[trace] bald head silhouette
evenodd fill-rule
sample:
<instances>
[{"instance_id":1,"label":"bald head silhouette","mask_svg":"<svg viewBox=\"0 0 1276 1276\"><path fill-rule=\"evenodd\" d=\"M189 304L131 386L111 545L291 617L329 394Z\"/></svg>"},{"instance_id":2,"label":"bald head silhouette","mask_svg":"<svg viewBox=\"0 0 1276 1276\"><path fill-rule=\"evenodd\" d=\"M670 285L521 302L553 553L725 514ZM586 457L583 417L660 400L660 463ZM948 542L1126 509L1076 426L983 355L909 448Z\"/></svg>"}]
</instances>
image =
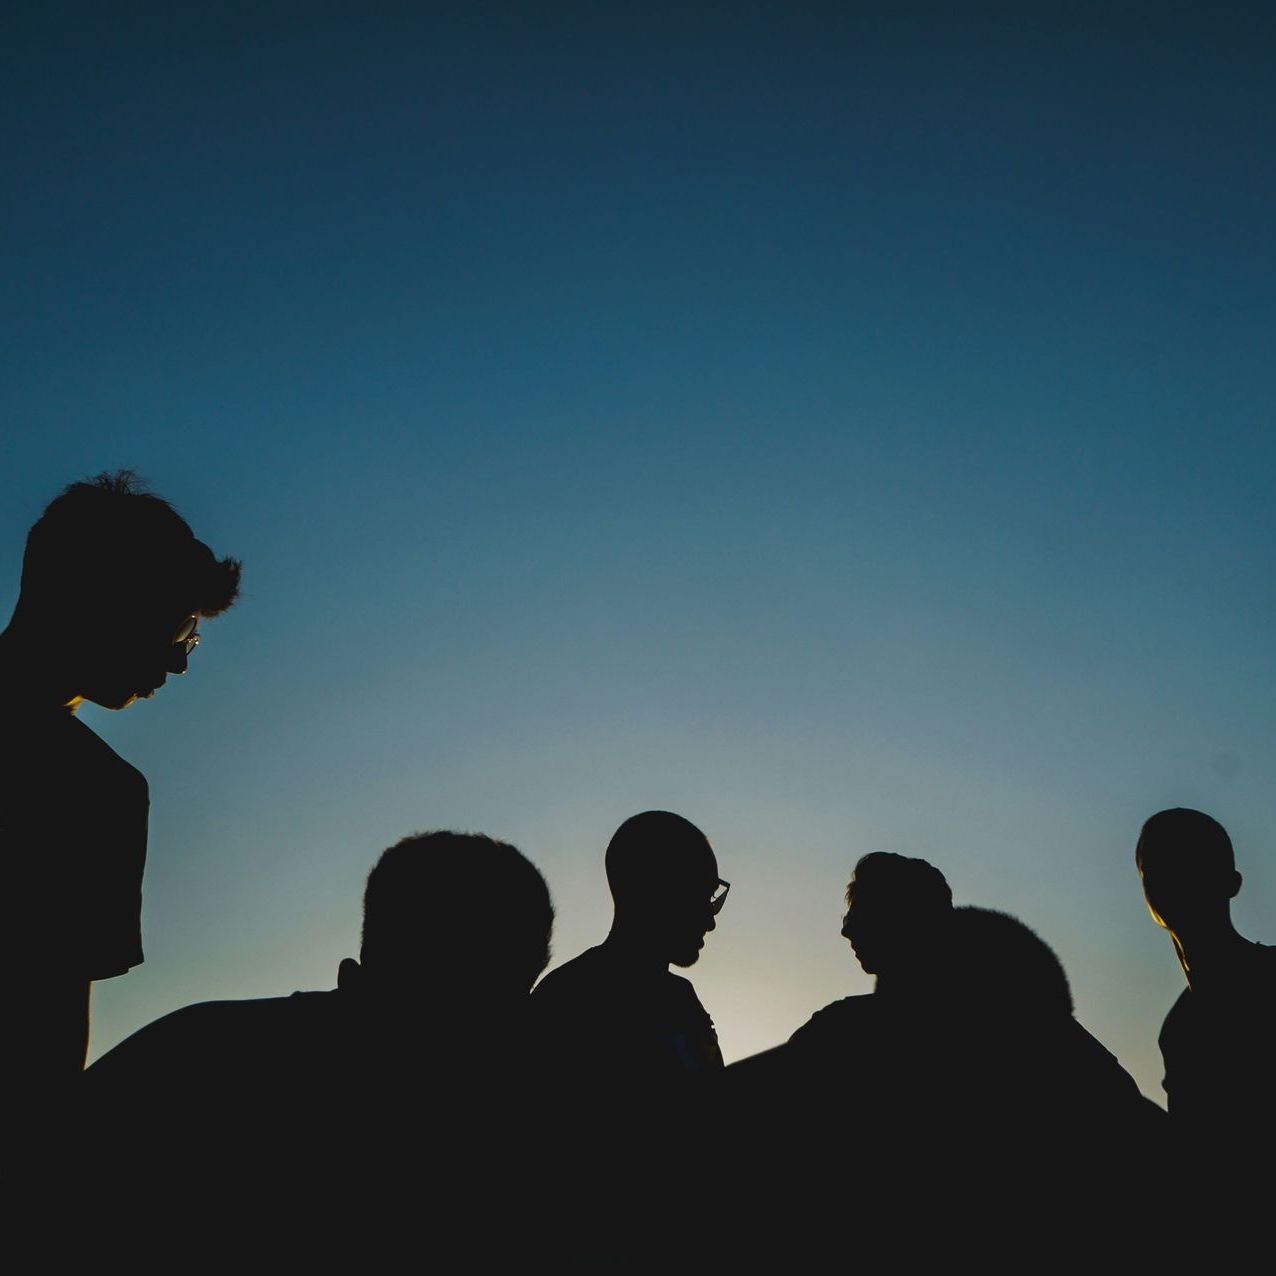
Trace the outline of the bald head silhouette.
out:
<instances>
[{"instance_id":1,"label":"bald head silhouette","mask_svg":"<svg viewBox=\"0 0 1276 1276\"><path fill-rule=\"evenodd\" d=\"M689 820L668 811L648 811L629 818L617 829L608 846L605 861L607 877L615 905L615 932L621 932L667 963L685 967L696 963L707 932L715 930L715 913L711 902L720 885L716 857L705 835Z\"/></svg>"}]
</instances>

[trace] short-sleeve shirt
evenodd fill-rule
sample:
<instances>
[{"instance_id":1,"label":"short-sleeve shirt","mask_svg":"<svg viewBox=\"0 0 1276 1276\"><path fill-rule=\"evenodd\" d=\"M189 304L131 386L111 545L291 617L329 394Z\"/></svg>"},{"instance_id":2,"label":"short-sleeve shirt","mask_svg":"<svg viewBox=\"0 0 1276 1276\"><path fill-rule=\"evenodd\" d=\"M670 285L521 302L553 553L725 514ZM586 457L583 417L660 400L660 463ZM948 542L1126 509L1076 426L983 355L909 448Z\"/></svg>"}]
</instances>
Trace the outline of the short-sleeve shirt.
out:
<instances>
[{"instance_id":1,"label":"short-sleeve shirt","mask_svg":"<svg viewBox=\"0 0 1276 1276\"><path fill-rule=\"evenodd\" d=\"M567 1076L575 1075L605 1084L626 1079L659 1084L722 1069L722 1058L713 1023L688 980L667 971L638 970L600 944L548 974L532 993L531 1012L534 1033L546 1053Z\"/></svg>"},{"instance_id":2,"label":"short-sleeve shirt","mask_svg":"<svg viewBox=\"0 0 1276 1276\"><path fill-rule=\"evenodd\" d=\"M532 993L529 1006L534 1090L551 1121L543 1175L554 1188L538 1211L539 1225L592 1266L671 1231L677 1233L666 1188L671 1169L686 1158L690 1130L702 1134L704 1087L721 1080L723 1063L713 1024L688 980L659 967L637 965L605 943L587 951L548 974ZM635 1239L635 1219L658 1219L665 1225Z\"/></svg>"},{"instance_id":3,"label":"short-sleeve shirt","mask_svg":"<svg viewBox=\"0 0 1276 1276\"><path fill-rule=\"evenodd\" d=\"M6 878L13 892L11 922L17 933L16 950L27 959L88 982L120 975L143 961L141 938L141 887L146 855L149 794L145 776L123 759L67 708L21 707L5 709L0 730L0 845Z\"/></svg>"}]
</instances>

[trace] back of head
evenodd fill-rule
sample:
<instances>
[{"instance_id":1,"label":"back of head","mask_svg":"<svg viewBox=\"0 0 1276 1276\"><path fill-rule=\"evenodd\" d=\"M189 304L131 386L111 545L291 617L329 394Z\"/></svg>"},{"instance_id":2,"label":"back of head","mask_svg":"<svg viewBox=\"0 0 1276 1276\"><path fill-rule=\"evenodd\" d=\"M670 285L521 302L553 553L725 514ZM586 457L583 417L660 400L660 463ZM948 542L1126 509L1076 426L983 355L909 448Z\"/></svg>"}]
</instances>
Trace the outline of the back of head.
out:
<instances>
[{"instance_id":1,"label":"back of head","mask_svg":"<svg viewBox=\"0 0 1276 1276\"><path fill-rule=\"evenodd\" d=\"M383 987L417 987L425 980L447 998L472 996L506 999L525 995L548 963L553 914L548 888L539 870L512 845L478 834L438 831L409 835L384 852L369 876L365 892L361 961L367 975Z\"/></svg>"},{"instance_id":2,"label":"back of head","mask_svg":"<svg viewBox=\"0 0 1276 1276\"><path fill-rule=\"evenodd\" d=\"M1219 877L1235 869L1234 851L1230 838L1222 825L1205 813L1189 808L1171 808L1153 815L1143 824L1136 849L1136 862L1142 871L1181 871L1205 877Z\"/></svg>"},{"instance_id":3,"label":"back of head","mask_svg":"<svg viewBox=\"0 0 1276 1276\"><path fill-rule=\"evenodd\" d=\"M1222 825L1205 813L1187 808L1173 808L1159 812L1144 822L1136 848L1136 861L1149 905L1157 919L1172 927L1203 912L1213 915L1226 910L1227 904L1240 887L1231 840Z\"/></svg>"},{"instance_id":4,"label":"back of head","mask_svg":"<svg viewBox=\"0 0 1276 1276\"><path fill-rule=\"evenodd\" d=\"M218 560L167 501L149 492L133 471L121 470L69 485L47 508L29 532L23 563L20 608L35 614L121 613L159 603L162 607L211 617L227 609L237 597L241 564L230 558Z\"/></svg>"},{"instance_id":5,"label":"back of head","mask_svg":"<svg viewBox=\"0 0 1276 1276\"><path fill-rule=\"evenodd\" d=\"M1004 1017L1007 1025L1055 1020L1072 1015L1073 1005L1067 977L1055 952L1021 921L1003 912L964 905L953 910L950 932L950 948L953 977L960 987L962 1004Z\"/></svg>"}]
</instances>

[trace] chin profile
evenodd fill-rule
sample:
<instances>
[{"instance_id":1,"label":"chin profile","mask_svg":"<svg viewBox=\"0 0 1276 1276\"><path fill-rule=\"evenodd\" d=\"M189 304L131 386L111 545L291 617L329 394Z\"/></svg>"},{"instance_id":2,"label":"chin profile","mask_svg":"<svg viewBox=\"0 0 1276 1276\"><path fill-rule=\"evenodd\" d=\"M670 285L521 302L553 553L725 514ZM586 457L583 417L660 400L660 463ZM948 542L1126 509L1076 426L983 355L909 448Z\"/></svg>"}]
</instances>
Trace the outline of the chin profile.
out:
<instances>
[{"instance_id":1,"label":"chin profile","mask_svg":"<svg viewBox=\"0 0 1276 1276\"><path fill-rule=\"evenodd\" d=\"M118 711L128 708L139 700L139 693L130 693L126 695L120 694L101 698L90 695L83 696L85 700L109 711Z\"/></svg>"},{"instance_id":2,"label":"chin profile","mask_svg":"<svg viewBox=\"0 0 1276 1276\"><path fill-rule=\"evenodd\" d=\"M700 951L703 947L703 939L697 943L695 947L681 950L671 957L670 963L681 968L686 968L696 964L700 956Z\"/></svg>"}]
</instances>

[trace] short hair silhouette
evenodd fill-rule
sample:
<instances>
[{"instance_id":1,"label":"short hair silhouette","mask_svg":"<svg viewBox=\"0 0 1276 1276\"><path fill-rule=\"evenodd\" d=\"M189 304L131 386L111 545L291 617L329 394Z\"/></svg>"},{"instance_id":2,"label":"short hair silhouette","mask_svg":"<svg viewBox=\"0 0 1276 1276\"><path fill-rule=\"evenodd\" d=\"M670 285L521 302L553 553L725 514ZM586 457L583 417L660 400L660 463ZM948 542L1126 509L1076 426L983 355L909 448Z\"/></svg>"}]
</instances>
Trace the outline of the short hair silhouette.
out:
<instances>
[{"instance_id":1,"label":"short hair silhouette","mask_svg":"<svg viewBox=\"0 0 1276 1276\"><path fill-rule=\"evenodd\" d=\"M872 890L883 889L907 898L912 906L942 912L952 907L952 892L944 874L926 860L888 852L870 852L857 861L846 894L848 905L857 889L867 887Z\"/></svg>"},{"instance_id":2,"label":"short hair silhouette","mask_svg":"<svg viewBox=\"0 0 1276 1276\"><path fill-rule=\"evenodd\" d=\"M26 607L67 609L131 603L154 595L178 599L190 611L210 618L228 609L238 596L241 564L233 558L217 559L170 503L150 492L133 470L122 469L70 484L50 503L28 534L21 577L21 604Z\"/></svg>"},{"instance_id":3,"label":"short hair silhouette","mask_svg":"<svg viewBox=\"0 0 1276 1276\"><path fill-rule=\"evenodd\" d=\"M976 1005L1027 1015L1069 1016L1074 1008L1066 973L1057 955L1039 936L1017 918L999 911L963 905L953 910L949 931L954 977Z\"/></svg>"},{"instance_id":4,"label":"short hair silhouette","mask_svg":"<svg viewBox=\"0 0 1276 1276\"><path fill-rule=\"evenodd\" d=\"M1143 825L1136 848L1136 862L1141 869L1150 867L1172 869L1181 867L1209 874L1224 874L1235 869L1234 850L1229 836L1221 824L1205 813L1189 808L1171 808L1154 814Z\"/></svg>"},{"instance_id":5,"label":"short hair silhouette","mask_svg":"<svg viewBox=\"0 0 1276 1276\"><path fill-rule=\"evenodd\" d=\"M1229 901L1238 893L1241 883L1230 838L1220 823L1202 812L1187 808L1174 808L1157 813L1144 823L1136 847L1136 862L1143 884L1145 897L1156 921L1174 931L1209 917L1220 919L1228 912Z\"/></svg>"},{"instance_id":6,"label":"short hair silhouette","mask_svg":"<svg viewBox=\"0 0 1276 1276\"><path fill-rule=\"evenodd\" d=\"M608 883L616 903L641 901L682 885L690 879L698 886L705 864L716 861L708 839L700 829L685 818L668 811L652 810L632 816L621 824L611 839L606 851L605 866Z\"/></svg>"},{"instance_id":7,"label":"short hair silhouette","mask_svg":"<svg viewBox=\"0 0 1276 1276\"><path fill-rule=\"evenodd\" d=\"M858 860L846 891L846 909L841 933L850 943L864 972L896 980L928 973L943 947L945 928L952 909L952 892L943 874L927 861L888 852L871 852Z\"/></svg>"},{"instance_id":8,"label":"short hair silhouette","mask_svg":"<svg viewBox=\"0 0 1276 1276\"><path fill-rule=\"evenodd\" d=\"M5 744L6 770L0 802L14 851L8 867L25 881L21 890L47 902L28 922L30 938L18 948L40 956L23 978L28 994L24 1038L41 1038L78 1073L87 1047L90 983L123 973L143 960L140 915L149 803L146 780L76 716L82 702L117 711L155 694L171 675L183 675L201 638L199 620L226 611L238 594L241 566L234 558L217 559L169 503L150 492L132 470L118 470L70 484L48 504L26 538L19 594L9 623L0 634L0 678L6 699Z\"/></svg>"},{"instance_id":9,"label":"short hair silhouette","mask_svg":"<svg viewBox=\"0 0 1276 1276\"><path fill-rule=\"evenodd\" d=\"M548 963L554 912L545 880L537 868L512 845L480 834L434 831L408 835L385 851L366 879L360 961L371 975L404 976L462 962L465 974L456 983L473 982L524 995Z\"/></svg>"},{"instance_id":10,"label":"short hair silhouette","mask_svg":"<svg viewBox=\"0 0 1276 1276\"><path fill-rule=\"evenodd\" d=\"M1187 1163L1209 1164L1213 1182L1241 1186L1238 1171L1248 1176L1253 1140L1276 1127L1276 1095L1271 1084L1276 1065L1276 948L1250 941L1238 931L1231 917L1231 902L1243 886L1229 835L1217 821L1197 809L1175 808L1157 813L1144 823L1136 848L1136 860L1148 908L1154 920L1168 931L1187 985L1165 1017L1158 1040L1165 1065L1164 1086L1178 1152L1188 1152Z\"/></svg>"}]
</instances>

